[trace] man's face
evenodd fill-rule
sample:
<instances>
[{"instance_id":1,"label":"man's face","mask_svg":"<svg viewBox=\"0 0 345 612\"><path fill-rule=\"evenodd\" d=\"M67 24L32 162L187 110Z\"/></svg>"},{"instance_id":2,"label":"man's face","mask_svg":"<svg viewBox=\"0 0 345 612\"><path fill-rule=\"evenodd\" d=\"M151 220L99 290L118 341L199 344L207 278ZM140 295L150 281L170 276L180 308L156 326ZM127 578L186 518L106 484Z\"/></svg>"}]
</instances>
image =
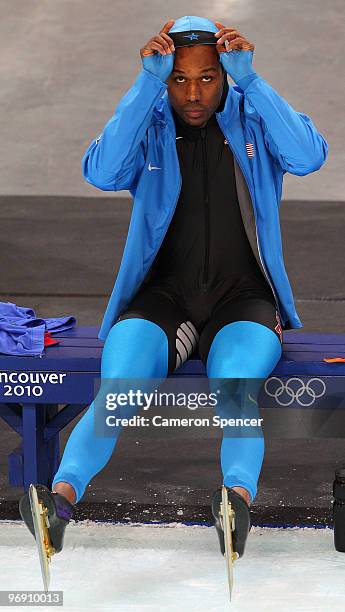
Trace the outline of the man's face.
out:
<instances>
[{"instance_id":1,"label":"man's face","mask_svg":"<svg viewBox=\"0 0 345 612\"><path fill-rule=\"evenodd\" d=\"M172 106L177 113L186 122L194 126L203 127L217 108L221 100L223 85L223 75L217 51L213 45L194 45L187 47L178 47L175 52L174 67L167 81L169 99ZM200 111L198 114L189 114L194 109Z\"/></svg>"}]
</instances>

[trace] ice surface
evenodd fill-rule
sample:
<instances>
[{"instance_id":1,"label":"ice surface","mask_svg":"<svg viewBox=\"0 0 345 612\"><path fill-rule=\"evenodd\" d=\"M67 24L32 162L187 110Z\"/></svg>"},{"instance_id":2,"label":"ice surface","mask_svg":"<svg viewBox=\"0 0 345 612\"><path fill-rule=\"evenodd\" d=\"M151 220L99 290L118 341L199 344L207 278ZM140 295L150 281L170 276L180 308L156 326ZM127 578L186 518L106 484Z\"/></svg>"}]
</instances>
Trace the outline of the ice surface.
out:
<instances>
[{"instance_id":1,"label":"ice surface","mask_svg":"<svg viewBox=\"0 0 345 612\"><path fill-rule=\"evenodd\" d=\"M170 525L103 524L86 521L77 523L73 520L67 529L63 551L52 558L50 588L64 591L64 603L63 612L77 611L162 612L220 612L228 609L234 612L340 612L345 610L345 554L336 552L333 545L333 532L328 529L279 529L253 528L250 533L245 556L236 562L234 568L235 584L231 608L229 604L225 562L218 549L218 542L214 528L176 524ZM0 521L0 590L42 590L39 562L33 538L22 522ZM53 610L46 606L32 609Z\"/></svg>"}]
</instances>

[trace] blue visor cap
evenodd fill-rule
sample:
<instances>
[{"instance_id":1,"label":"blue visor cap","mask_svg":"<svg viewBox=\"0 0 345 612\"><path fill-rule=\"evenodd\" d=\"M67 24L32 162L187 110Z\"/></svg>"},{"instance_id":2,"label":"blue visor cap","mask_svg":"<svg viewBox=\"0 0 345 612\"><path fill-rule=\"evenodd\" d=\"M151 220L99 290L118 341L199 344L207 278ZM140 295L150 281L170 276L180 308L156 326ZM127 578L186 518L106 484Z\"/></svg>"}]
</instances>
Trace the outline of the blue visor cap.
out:
<instances>
[{"instance_id":1,"label":"blue visor cap","mask_svg":"<svg viewBox=\"0 0 345 612\"><path fill-rule=\"evenodd\" d=\"M214 35L218 30L214 23L208 19L196 16L185 16L176 20L168 33L174 43L175 48L185 46L189 46L201 44L215 45L217 44L217 40Z\"/></svg>"},{"instance_id":2,"label":"blue visor cap","mask_svg":"<svg viewBox=\"0 0 345 612\"><path fill-rule=\"evenodd\" d=\"M174 43L175 48L187 46L198 45L202 44L205 45L216 45L218 40L214 37L214 33L198 30L194 30L191 32L187 31L183 32L174 32L176 33L169 32L169 36L170 36Z\"/></svg>"}]
</instances>

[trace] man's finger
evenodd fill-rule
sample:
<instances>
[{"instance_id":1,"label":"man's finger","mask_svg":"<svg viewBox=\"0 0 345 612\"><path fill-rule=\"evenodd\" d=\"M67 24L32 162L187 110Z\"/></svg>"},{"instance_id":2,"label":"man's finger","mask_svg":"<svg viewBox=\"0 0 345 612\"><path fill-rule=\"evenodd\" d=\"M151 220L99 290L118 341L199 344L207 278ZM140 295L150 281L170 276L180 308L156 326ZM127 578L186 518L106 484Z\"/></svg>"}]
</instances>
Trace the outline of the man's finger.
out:
<instances>
[{"instance_id":1,"label":"man's finger","mask_svg":"<svg viewBox=\"0 0 345 612\"><path fill-rule=\"evenodd\" d=\"M254 48L255 47L244 38L242 37L238 37L230 42L226 40L225 41L224 43L227 48L227 50L232 49L239 46L244 50L253 50Z\"/></svg>"},{"instance_id":2,"label":"man's finger","mask_svg":"<svg viewBox=\"0 0 345 612\"><path fill-rule=\"evenodd\" d=\"M175 20L172 19L167 22L160 31L159 33L165 32L165 33L169 31L169 30L172 26L175 21Z\"/></svg>"},{"instance_id":3,"label":"man's finger","mask_svg":"<svg viewBox=\"0 0 345 612\"><path fill-rule=\"evenodd\" d=\"M167 51L170 49L170 45L168 41L161 35L160 34L155 37L155 40ZM162 34L164 34L163 32Z\"/></svg>"},{"instance_id":4,"label":"man's finger","mask_svg":"<svg viewBox=\"0 0 345 612\"><path fill-rule=\"evenodd\" d=\"M214 22L216 26L220 28L222 28L226 27L219 22L216 21Z\"/></svg>"},{"instance_id":5,"label":"man's finger","mask_svg":"<svg viewBox=\"0 0 345 612\"><path fill-rule=\"evenodd\" d=\"M174 44L172 39L167 33L161 32L160 35L163 38L167 41L170 46L173 46Z\"/></svg>"},{"instance_id":6,"label":"man's finger","mask_svg":"<svg viewBox=\"0 0 345 612\"><path fill-rule=\"evenodd\" d=\"M225 33L230 33L234 34L238 33L238 30L234 28L231 28L223 26L220 22L215 22L217 26L219 29L217 33L214 34L217 34L222 33L222 35L227 34Z\"/></svg>"}]
</instances>

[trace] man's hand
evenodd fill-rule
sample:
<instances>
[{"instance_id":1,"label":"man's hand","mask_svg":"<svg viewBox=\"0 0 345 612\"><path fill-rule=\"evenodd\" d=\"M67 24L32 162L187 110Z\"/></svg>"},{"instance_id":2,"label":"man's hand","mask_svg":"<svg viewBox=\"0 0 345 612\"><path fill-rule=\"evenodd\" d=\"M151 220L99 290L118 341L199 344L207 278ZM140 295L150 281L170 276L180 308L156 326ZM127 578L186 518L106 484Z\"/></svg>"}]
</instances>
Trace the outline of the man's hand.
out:
<instances>
[{"instance_id":1,"label":"man's hand","mask_svg":"<svg viewBox=\"0 0 345 612\"><path fill-rule=\"evenodd\" d=\"M236 29L223 26L220 22L214 21L215 25L221 29L214 36L218 38L216 47L218 52L220 61L226 71L237 84L240 79L256 73L252 66L252 61L255 45L246 40Z\"/></svg>"},{"instance_id":2,"label":"man's hand","mask_svg":"<svg viewBox=\"0 0 345 612\"><path fill-rule=\"evenodd\" d=\"M140 49L140 53L144 69L145 69L152 73L163 81L166 81L172 70L174 62L175 52L174 54L175 49L173 41L167 33L172 26L175 20L169 20L163 27L159 33L159 34L153 37Z\"/></svg>"}]
</instances>

